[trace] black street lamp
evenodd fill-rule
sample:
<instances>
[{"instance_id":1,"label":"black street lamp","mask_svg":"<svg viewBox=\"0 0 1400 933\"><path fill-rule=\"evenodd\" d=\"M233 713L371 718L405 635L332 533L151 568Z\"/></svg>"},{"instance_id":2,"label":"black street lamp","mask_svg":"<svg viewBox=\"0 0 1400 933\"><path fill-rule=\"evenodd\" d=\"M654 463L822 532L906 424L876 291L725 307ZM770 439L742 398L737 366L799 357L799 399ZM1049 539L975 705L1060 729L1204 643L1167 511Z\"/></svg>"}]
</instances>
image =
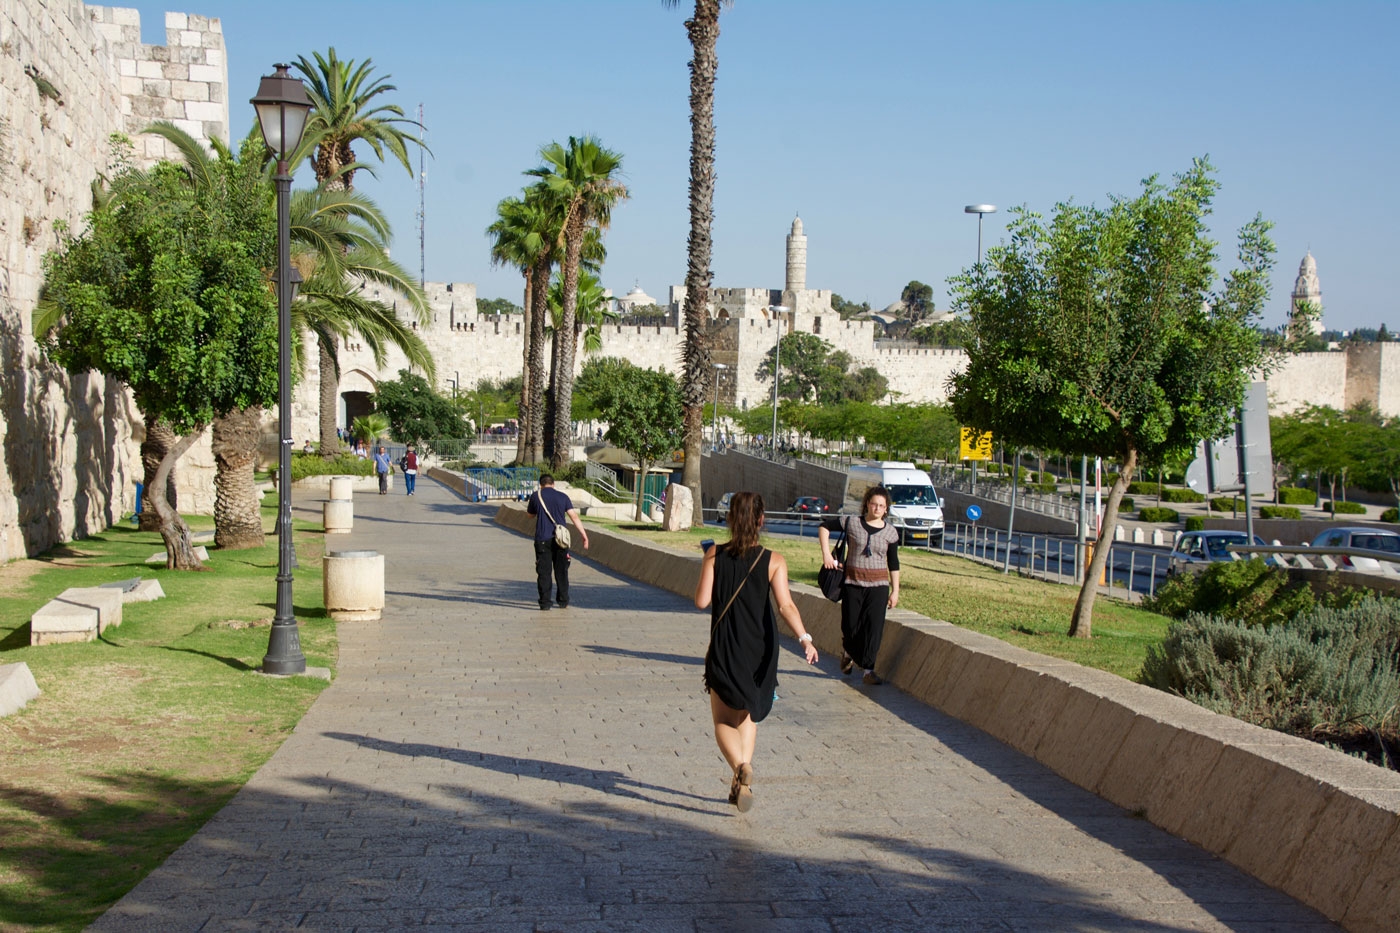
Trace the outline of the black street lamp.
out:
<instances>
[{"instance_id":1,"label":"black street lamp","mask_svg":"<svg viewBox=\"0 0 1400 933\"><path fill-rule=\"evenodd\" d=\"M292 603L292 569L294 562L291 522L291 435L290 310L294 279L299 278L290 260L289 211L291 180L287 158L299 146L312 105L300 80L290 75L286 64L276 64L274 75L262 77L257 95L252 100L264 139L276 159L275 185L277 202L278 265L277 286L279 337L279 542L276 609L262 670L268 674L298 674L306 671L306 660L300 646L299 633Z\"/></svg>"}]
</instances>

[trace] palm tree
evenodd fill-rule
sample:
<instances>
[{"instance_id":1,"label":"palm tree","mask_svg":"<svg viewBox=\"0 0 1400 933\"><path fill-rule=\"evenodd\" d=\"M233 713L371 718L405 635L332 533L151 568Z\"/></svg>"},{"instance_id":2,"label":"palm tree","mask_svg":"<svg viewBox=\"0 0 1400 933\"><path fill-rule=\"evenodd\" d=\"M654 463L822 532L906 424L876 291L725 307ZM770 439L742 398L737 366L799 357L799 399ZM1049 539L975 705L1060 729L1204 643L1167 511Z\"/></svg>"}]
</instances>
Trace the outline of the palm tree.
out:
<instances>
[{"instance_id":1,"label":"palm tree","mask_svg":"<svg viewBox=\"0 0 1400 933\"><path fill-rule=\"evenodd\" d=\"M413 175L407 147L411 143L431 151L420 139L406 133L402 127L422 128L418 122L407 117L398 105L374 102L376 96L397 90L395 85L386 83L388 76L371 79L372 59L357 64L354 60L340 61L332 46L324 57L319 52L313 53L314 65L302 55L292 66L304 75L313 107L305 129L305 138L315 143L314 169L318 183L353 191L353 175L358 168L374 171L356 159L351 143L361 140L368 144L379 161L384 162L386 149Z\"/></svg>"},{"instance_id":2,"label":"palm tree","mask_svg":"<svg viewBox=\"0 0 1400 933\"><path fill-rule=\"evenodd\" d=\"M609 300L597 274L585 268L579 276L575 326L572 334L575 356L579 339L583 337L584 353L596 353L602 348L602 326L619 318L618 312L610 307ZM561 277L556 276L551 285L548 298L551 321L550 331L562 331L563 282Z\"/></svg>"},{"instance_id":3,"label":"palm tree","mask_svg":"<svg viewBox=\"0 0 1400 933\"><path fill-rule=\"evenodd\" d=\"M412 143L430 152L422 140L405 132L406 126L422 129L421 124L405 116L398 105L377 102L375 98L397 89L384 78L371 77L372 65L370 58L358 64L353 60L340 61L333 46L325 56L313 52L314 64L302 56L293 66L306 77L307 91L313 105L298 159L315 146L314 168L318 184L330 189L353 190L353 175L358 168L374 171L357 160L351 144L357 140L367 143L379 161L385 161L385 149L412 175L407 146ZM320 451L325 458L332 458L340 453L336 426L339 374L334 356L321 341L320 365L321 391L320 422Z\"/></svg>"},{"instance_id":4,"label":"palm tree","mask_svg":"<svg viewBox=\"0 0 1400 933\"><path fill-rule=\"evenodd\" d=\"M612 208L628 196L627 188L614 176L621 171L622 156L601 146L594 137L570 137L567 149L557 143L548 144L539 151L544 164L526 173L541 178L540 185L563 218L560 241L564 252L561 264L563 287L560 332L570 334L575 326L579 276L587 229L593 227L602 230L609 226ZM554 447L550 464L556 472L562 470L568 461L571 440L570 419L574 358L572 340L560 341L552 365L553 375Z\"/></svg>"},{"instance_id":5,"label":"palm tree","mask_svg":"<svg viewBox=\"0 0 1400 933\"><path fill-rule=\"evenodd\" d=\"M553 247L557 239L557 233L550 234L548 212L544 210L537 196L532 198L527 191L526 199L512 197L501 200L497 208L497 220L488 227L487 234L492 237L491 262L493 267L512 265L519 268L525 281L523 306L525 315L522 384L519 410L521 423L517 442L516 463L537 462L542 458L540 433L542 424L544 372L543 355L543 317L535 313L536 280L542 275L547 282L553 263Z\"/></svg>"},{"instance_id":6,"label":"palm tree","mask_svg":"<svg viewBox=\"0 0 1400 933\"><path fill-rule=\"evenodd\" d=\"M707 307L712 279L711 263L714 184L714 87L717 70L717 45L721 5L732 6L732 0L695 0L694 15L684 23L692 46L690 102L692 132L689 192L690 228L687 245L686 294L683 311L685 333L682 382L684 449L683 483L691 489L694 506L693 521L703 522L701 507L701 464L704 425L703 410L711 369L711 362L706 332ZM667 7L675 7L679 0L663 0Z\"/></svg>"}]
</instances>

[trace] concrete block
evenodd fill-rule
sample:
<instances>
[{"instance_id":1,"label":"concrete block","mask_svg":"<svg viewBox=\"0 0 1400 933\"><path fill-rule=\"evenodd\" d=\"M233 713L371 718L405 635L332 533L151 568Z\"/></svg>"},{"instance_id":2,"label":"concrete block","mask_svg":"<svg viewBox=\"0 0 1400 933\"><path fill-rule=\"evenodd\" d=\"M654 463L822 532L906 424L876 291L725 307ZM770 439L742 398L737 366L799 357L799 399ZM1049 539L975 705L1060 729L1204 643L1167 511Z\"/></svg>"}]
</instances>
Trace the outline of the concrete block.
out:
<instances>
[{"instance_id":1,"label":"concrete block","mask_svg":"<svg viewBox=\"0 0 1400 933\"><path fill-rule=\"evenodd\" d=\"M326 534L347 534L353 531L353 501L346 499L332 499L323 502L323 526Z\"/></svg>"},{"instance_id":2,"label":"concrete block","mask_svg":"<svg viewBox=\"0 0 1400 933\"><path fill-rule=\"evenodd\" d=\"M36 698L40 695L40 691L27 664L22 662L13 664L0 665L0 717L9 715L21 709L32 699Z\"/></svg>"},{"instance_id":3,"label":"concrete block","mask_svg":"<svg viewBox=\"0 0 1400 933\"><path fill-rule=\"evenodd\" d=\"M69 588L58 595L54 601L90 608L98 612L99 634L108 628L121 625L123 601L121 590L98 586Z\"/></svg>"},{"instance_id":4,"label":"concrete block","mask_svg":"<svg viewBox=\"0 0 1400 933\"><path fill-rule=\"evenodd\" d=\"M154 601L165 597L160 581L154 579L143 579L134 589L123 592L123 603Z\"/></svg>"},{"instance_id":5,"label":"concrete block","mask_svg":"<svg viewBox=\"0 0 1400 933\"><path fill-rule=\"evenodd\" d=\"M53 600L38 609L31 617L31 646L37 646L68 642L93 641L97 638L99 623L99 611L95 608Z\"/></svg>"},{"instance_id":6,"label":"concrete block","mask_svg":"<svg viewBox=\"0 0 1400 933\"><path fill-rule=\"evenodd\" d=\"M335 621L376 621L381 619L385 600L384 569L384 555L371 550L328 551L323 562L323 597L327 612Z\"/></svg>"},{"instance_id":7,"label":"concrete block","mask_svg":"<svg viewBox=\"0 0 1400 933\"><path fill-rule=\"evenodd\" d=\"M147 558L145 563L152 564L165 564L167 561L167 556L165 550L154 554ZM198 546L193 548L195 555L202 561L207 561L209 558L207 548L202 546Z\"/></svg>"},{"instance_id":8,"label":"concrete block","mask_svg":"<svg viewBox=\"0 0 1400 933\"><path fill-rule=\"evenodd\" d=\"M1303 846L1284 887L1331 918L1341 918L1356 898L1357 893L1371 874L1378 858L1398 832L1400 792L1382 791L1356 794L1338 793L1331 795Z\"/></svg>"},{"instance_id":9,"label":"concrete block","mask_svg":"<svg viewBox=\"0 0 1400 933\"><path fill-rule=\"evenodd\" d=\"M355 481L355 477L347 475L337 475L331 477L329 481L329 499L334 500L353 500L353 493Z\"/></svg>"},{"instance_id":10,"label":"concrete block","mask_svg":"<svg viewBox=\"0 0 1400 933\"><path fill-rule=\"evenodd\" d=\"M1396 917L1400 917L1400 830L1392 830L1389 836L1381 842L1369 868L1361 879L1354 897L1341 918L1342 925L1348 930L1369 933L1381 933L1394 929Z\"/></svg>"}]
</instances>

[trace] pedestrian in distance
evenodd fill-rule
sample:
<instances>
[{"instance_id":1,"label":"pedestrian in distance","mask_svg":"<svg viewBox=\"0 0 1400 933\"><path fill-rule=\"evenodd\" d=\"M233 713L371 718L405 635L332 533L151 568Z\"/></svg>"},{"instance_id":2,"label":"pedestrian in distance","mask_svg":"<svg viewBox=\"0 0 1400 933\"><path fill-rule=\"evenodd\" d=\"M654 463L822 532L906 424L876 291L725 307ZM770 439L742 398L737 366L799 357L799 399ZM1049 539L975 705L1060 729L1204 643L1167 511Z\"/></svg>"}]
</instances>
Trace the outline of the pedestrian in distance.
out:
<instances>
[{"instance_id":1,"label":"pedestrian in distance","mask_svg":"<svg viewBox=\"0 0 1400 933\"><path fill-rule=\"evenodd\" d=\"M416 479L419 467L419 459L413 444L409 444L406 453L400 458L400 466L404 474L406 494L412 497L415 493Z\"/></svg>"},{"instance_id":2,"label":"pedestrian in distance","mask_svg":"<svg viewBox=\"0 0 1400 933\"><path fill-rule=\"evenodd\" d=\"M378 491L380 495L386 495L388 487L388 478L391 468L391 460L384 446L380 446L373 459L379 487Z\"/></svg>"},{"instance_id":3,"label":"pedestrian in distance","mask_svg":"<svg viewBox=\"0 0 1400 933\"><path fill-rule=\"evenodd\" d=\"M778 656L778 634L771 603L797 637L808 664L816 664L819 657L789 591L787 564L783 556L761 546L759 537L764 521L764 502L759 494L741 491L732 497L727 518L731 539L722 545L707 545L694 600L697 609L711 609L711 640L705 657L704 688L709 695L717 745L733 772L728 800L742 813L753 807L753 758L756 742L756 725L769 715L775 696Z\"/></svg>"},{"instance_id":4,"label":"pedestrian in distance","mask_svg":"<svg viewBox=\"0 0 1400 933\"><path fill-rule=\"evenodd\" d=\"M889 508L889 491L883 487L875 486L865 491L859 516L843 515L825 518L818 532L824 568L840 567L831 550L830 532L839 530L845 534L847 545L841 603L843 649L840 664L842 675L848 675L857 665L864 670L863 682L869 686L884 683L875 670L887 609L897 606L899 597L898 531L886 518Z\"/></svg>"},{"instance_id":5,"label":"pedestrian in distance","mask_svg":"<svg viewBox=\"0 0 1400 933\"><path fill-rule=\"evenodd\" d=\"M589 539L578 512L568 495L555 488L555 480L551 474L545 473L539 477L539 490L528 498L527 513L538 516L534 538L539 606L542 611L551 609L551 589L560 608L566 608L570 603L569 582L570 555L568 546L561 545L557 539L556 528L566 520L575 525L585 551L589 545Z\"/></svg>"}]
</instances>

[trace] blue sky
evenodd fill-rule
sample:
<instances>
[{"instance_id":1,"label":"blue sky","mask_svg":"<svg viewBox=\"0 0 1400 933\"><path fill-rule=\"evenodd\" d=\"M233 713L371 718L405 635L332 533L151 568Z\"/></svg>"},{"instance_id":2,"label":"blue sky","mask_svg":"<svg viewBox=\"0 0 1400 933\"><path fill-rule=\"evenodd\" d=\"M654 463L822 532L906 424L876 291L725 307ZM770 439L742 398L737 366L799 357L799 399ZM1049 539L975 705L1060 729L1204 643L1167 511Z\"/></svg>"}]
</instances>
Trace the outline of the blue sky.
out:
<instances>
[{"instance_id":1,"label":"blue sky","mask_svg":"<svg viewBox=\"0 0 1400 933\"><path fill-rule=\"evenodd\" d=\"M936 305L946 307L946 279L975 260L977 220L962 208L976 201L1048 212L1062 200L1103 203L1110 194L1133 194L1148 174L1172 175L1208 153L1223 185L1211 220L1224 265L1233 259L1235 231L1257 212L1274 222L1279 254L1264 324L1282 323L1299 261L1309 248L1317 259L1328 328L1400 326L1394 271L1399 243L1400 71L1392 44L1400 31L1400 4L1392 2L984 2L947 4L918 0L739 0L720 15L714 270L717 287L782 287L785 233L799 212L809 238L808 285L883 307L913 278L934 286ZM615 212L603 282L620 296L637 282L658 301L684 279L689 145L686 0L670 10L659 0L459 0L451 2L172 0L167 4L140 3L145 42L163 42L163 9L220 17L228 46L234 136L249 128L258 80L273 64L334 46L341 58L368 59L398 87L393 99L411 113L422 103L432 157L427 160L426 269L428 280L476 282L479 296L520 298L519 274L489 267L486 230L499 199L519 192L542 144L590 132L621 154L632 198ZM395 226L395 258L418 270L417 181L396 164L355 182L379 201ZM1002 239L1004 212L985 218L984 246Z\"/></svg>"}]
</instances>

